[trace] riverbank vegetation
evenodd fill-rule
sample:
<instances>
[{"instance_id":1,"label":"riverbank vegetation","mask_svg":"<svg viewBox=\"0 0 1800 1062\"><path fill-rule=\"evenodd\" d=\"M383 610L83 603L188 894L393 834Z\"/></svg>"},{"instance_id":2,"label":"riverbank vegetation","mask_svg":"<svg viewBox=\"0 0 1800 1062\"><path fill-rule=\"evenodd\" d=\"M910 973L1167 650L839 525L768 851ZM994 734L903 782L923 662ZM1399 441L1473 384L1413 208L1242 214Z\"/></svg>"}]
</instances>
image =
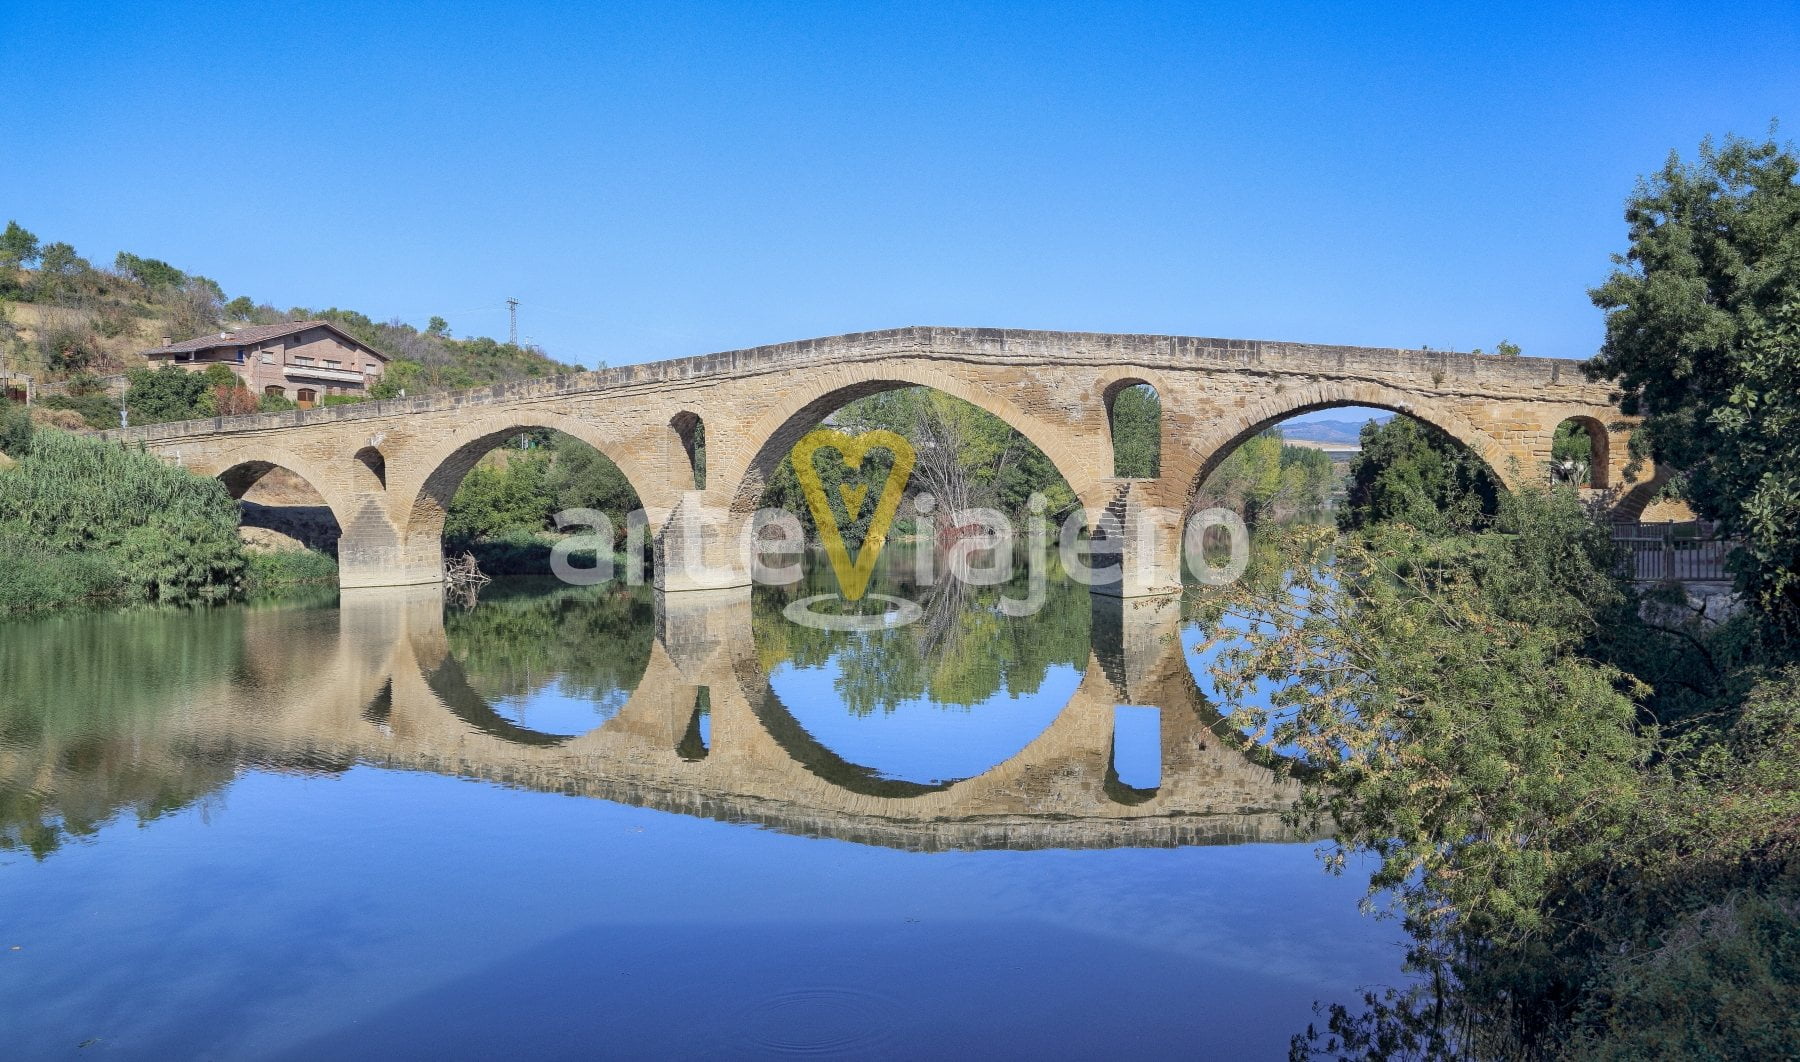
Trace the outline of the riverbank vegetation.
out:
<instances>
[{"instance_id":1,"label":"riverbank vegetation","mask_svg":"<svg viewBox=\"0 0 1800 1062\"><path fill-rule=\"evenodd\" d=\"M16 462L0 472L0 556L7 557L9 576L0 582L0 608L23 610L82 603L204 604L234 599L245 590L335 578L335 561L308 550L248 553L238 538L239 509L221 483L169 466L155 456L52 429L34 427L21 409L0 402L0 449Z\"/></svg>"},{"instance_id":2,"label":"riverbank vegetation","mask_svg":"<svg viewBox=\"0 0 1800 1062\"><path fill-rule=\"evenodd\" d=\"M555 360L537 346L505 343L481 335L455 339L448 321L433 315L422 329L398 320L378 322L355 310L296 306L283 310L241 294L229 298L219 282L155 258L118 252L111 266L96 265L66 242L45 241L13 219L0 232L0 353L8 367L37 376L44 410L67 410L93 428L117 427L120 401L104 377L130 376L126 403L136 424L292 408L291 403L249 394L232 379L216 379L192 395L183 395L167 374L188 375L175 367L151 374L139 352L161 344L163 336L184 339L222 330L303 320L328 320L391 359L371 397L382 398L554 375L579 369Z\"/></svg>"},{"instance_id":3,"label":"riverbank vegetation","mask_svg":"<svg viewBox=\"0 0 1800 1062\"><path fill-rule=\"evenodd\" d=\"M1608 531L1568 488L1525 489L1492 500L1420 430L1380 428L1366 439L1342 533L1298 528L1285 538L1283 561L1229 592L1223 605L1247 621L1242 643L1224 648L1210 678L1240 731L1291 750L1308 794L1296 814L1336 828L1335 869L1359 853L1374 859L1370 897L1392 905L1412 938L1417 984L1333 1006L1294 1046L1295 1058L1784 1058L1800 1040L1800 581L1800 441L1793 418L1800 389L1800 162L1789 149L1734 140L1668 166L1642 184L1627 208L1632 247L1593 298L1608 314L1606 347L1589 371L1621 384L1627 410L1647 417L1637 455L1683 471L1694 508L1745 543L1734 559L1744 609L1723 624L1703 625L1664 592L1644 593L1621 578Z\"/></svg>"},{"instance_id":4,"label":"riverbank vegetation","mask_svg":"<svg viewBox=\"0 0 1800 1062\"><path fill-rule=\"evenodd\" d=\"M1285 443L1278 429L1272 428L1244 442L1225 458L1200 486L1195 503L1196 508L1221 507L1239 514L1249 525L1319 513L1327 507L1340 478L1329 457L1322 450Z\"/></svg>"},{"instance_id":5,"label":"riverbank vegetation","mask_svg":"<svg viewBox=\"0 0 1800 1062\"><path fill-rule=\"evenodd\" d=\"M596 448L559 432L526 432L485 457L462 481L448 508L444 530L445 548L449 553L473 552L482 570L489 574L549 574L549 555L557 537L556 515L566 510L587 509L605 513L612 524L615 550L626 543L628 515L640 507L640 500L621 470ZM585 525L577 529L582 534L591 533Z\"/></svg>"}]
</instances>

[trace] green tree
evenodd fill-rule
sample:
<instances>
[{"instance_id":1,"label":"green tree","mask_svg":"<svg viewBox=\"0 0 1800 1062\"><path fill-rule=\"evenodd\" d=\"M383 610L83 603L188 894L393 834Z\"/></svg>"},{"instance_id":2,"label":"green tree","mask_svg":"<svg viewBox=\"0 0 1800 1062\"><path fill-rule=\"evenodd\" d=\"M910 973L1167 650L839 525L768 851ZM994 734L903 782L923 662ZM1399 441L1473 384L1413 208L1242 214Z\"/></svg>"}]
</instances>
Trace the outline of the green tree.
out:
<instances>
[{"instance_id":1,"label":"green tree","mask_svg":"<svg viewBox=\"0 0 1800 1062\"><path fill-rule=\"evenodd\" d=\"M27 267L38 260L40 254L38 238L20 225L13 219L0 234L0 265L12 268Z\"/></svg>"},{"instance_id":2,"label":"green tree","mask_svg":"<svg viewBox=\"0 0 1800 1062\"><path fill-rule=\"evenodd\" d=\"M135 281L148 290L177 288L187 282L188 276L180 270L161 260L142 257L122 251L116 255L114 267L118 273Z\"/></svg>"},{"instance_id":3,"label":"green tree","mask_svg":"<svg viewBox=\"0 0 1800 1062\"><path fill-rule=\"evenodd\" d=\"M134 369L128 374L129 386L125 401L134 425L194 419L211 415L210 389L219 383L202 373L194 373L169 363L155 370L144 368Z\"/></svg>"},{"instance_id":4,"label":"green tree","mask_svg":"<svg viewBox=\"0 0 1800 1062\"><path fill-rule=\"evenodd\" d=\"M41 250L39 272L47 277L71 278L91 269L91 265L77 253L73 246L65 242L54 242L43 246Z\"/></svg>"},{"instance_id":5,"label":"green tree","mask_svg":"<svg viewBox=\"0 0 1800 1062\"><path fill-rule=\"evenodd\" d=\"M1647 749L1638 731L1633 682L1579 652L1598 623L1598 609L1623 596L1610 576L1610 544L1602 528L1582 534L1576 549L1549 536L1585 519L1573 497L1537 491L1512 496L1497 533L1445 541L1403 524L1385 524L1366 538L1340 541L1322 528L1295 532L1287 579L1243 590L1238 602L1245 617L1265 621L1222 655L1214 676L1238 724L1297 754L1319 783L1305 798L1308 807L1330 815L1344 850L1366 849L1381 859L1371 889L1395 889L1411 920L1427 925L1448 920L1486 939L1516 939L1541 929L1545 893L1568 862L1597 858L1629 817ZM1273 679L1280 685L1265 706L1256 702L1255 683Z\"/></svg>"},{"instance_id":6,"label":"green tree","mask_svg":"<svg viewBox=\"0 0 1800 1062\"><path fill-rule=\"evenodd\" d=\"M1499 484L1484 462L1439 429L1407 417L1397 416L1385 423L1365 423L1360 436L1361 451L1351 465L1346 505L1339 513L1339 525L1350 530L1384 522L1402 522L1437 535L1482 528L1498 509Z\"/></svg>"},{"instance_id":7,"label":"green tree","mask_svg":"<svg viewBox=\"0 0 1800 1062\"><path fill-rule=\"evenodd\" d=\"M447 321L440 316L432 315L428 322L425 334L434 337L446 337L449 333L449 326Z\"/></svg>"},{"instance_id":8,"label":"green tree","mask_svg":"<svg viewBox=\"0 0 1800 1062\"><path fill-rule=\"evenodd\" d=\"M1152 387L1140 384L1123 389L1114 399L1111 414L1115 474L1122 477L1139 478L1154 478L1160 475L1160 398Z\"/></svg>"},{"instance_id":9,"label":"green tree","mask_svg":"<svg viewBox=\"0 0 1800 1062\"><path fill-rule=\"evenodd\" d=\"M447 512L444 535L451 548L460 549L475 541L518 533L534 533L546 530L550 514L554 511L554 495L548 483L549 455L541 451L521 454L499 465L479 465L471 470L460 485Z\"/></svg>"},{"instance_id":10,"label":"green tree","mask_svg":"<svg viewBox=\"0 0 1800 1062\"><path fill-rule=\"evenodd\" d=\"M425 367L414 361L398 359L387 363L381 378L370 389L372 397L379 400L399 397L403 393L420 394L427 390L421 383Z\"/></svg>"},{"instance_id":11,"label":"green tree","mask_svg":"<svg viewBox=\"0 0 1800 1062\"><path fill-rule=\"evenodd\" d=\"M1585 464L1592 463L1592 438L1584 427L1574 420L1562 422L1556 430L1552 444L1552 461L1573 461Z\"/></svg>"},{"instance_id":12,"label":"green tree","mask_svg":"<svg viewBox=\"0 0 1800 1062\"><path fill-rule=\"evenodd\" d=\"M618 466L595 448L565 435L554 436L554 459L544 481L552 507L546 514L546 519L556 511L580 508L594 509L606 513L613 522L615 535L622 540L626 530L626 517L641 506L638 496Z\"/></svg>"},{"instance_id":13,"label":"green tree","mask_svg":"<svg viewBox=\"0 0 1800 1062\"><path fill-rule=\"evenodd\" d=\"M1800 539L1800 456L1794 428L1800 413L1800 350L1794 329L1800 298L1800 157L1776 143L1729 138L1717 147L1706 141L1692 164L1673 155L1661 170L1641 182L1626 206L1630 245L1607 280L1590 294L1607 315L1606 340L1587 372L1620 385L1624 410L1646 418L1633 438L1633 452L1684 472L1687 499L1697 511L1748 543L1739 561L1741 586L1775 631L1788 638L1800 637L1800 582L1796 578L1795 542Z\"/></svg>"}]
</instances>

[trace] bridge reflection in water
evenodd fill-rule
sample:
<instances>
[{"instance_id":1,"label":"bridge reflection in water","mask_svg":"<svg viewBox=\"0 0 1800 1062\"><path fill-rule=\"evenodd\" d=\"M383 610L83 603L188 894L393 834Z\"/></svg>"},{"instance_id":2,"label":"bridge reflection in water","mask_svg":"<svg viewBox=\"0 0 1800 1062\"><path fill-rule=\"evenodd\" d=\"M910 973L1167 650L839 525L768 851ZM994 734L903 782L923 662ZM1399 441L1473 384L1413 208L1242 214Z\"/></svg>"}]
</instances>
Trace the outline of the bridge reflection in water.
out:
<instances>
[{"instance_id":1,"label":"bridge reflection in water","mask_svg":"<svg viewBox=\"0 0 1800 1062\"><path fill-rule=\"evenodd\" d=\"M644 589L611 591L655 626L635 690L598 727L574 736L542 732L506 712L503 699L479 691L454 652L438 587L344 590L337 610L239 611L223 637L242 639L242 662L216 678L183 687L180 706L132 729L133 757L156 756L224 782L241 763L276 770L338 770L355 764L433 772L870 845L913 850L1151 847L1297 839L1280 819L1297 789L1219 739L1208 724L1217 720L1198 689L1180 647L1180 599L1092 599L1091 650L1083 678L1053 721L1015 754L975 777L933 784L888 779L847 760L811 736L779 696L757 658L749 591L660 595ZM16 726L0 751L0 784L30 788L54 811L96 783L55 740L22 741ZM1115 709L1123 705L1156 707L1160 717L1160 775L1153 788L1136 788L1121 779L1113 761ZM596 643L594 654L619 653L619 647Z\"/></svg>"}]
</instances>

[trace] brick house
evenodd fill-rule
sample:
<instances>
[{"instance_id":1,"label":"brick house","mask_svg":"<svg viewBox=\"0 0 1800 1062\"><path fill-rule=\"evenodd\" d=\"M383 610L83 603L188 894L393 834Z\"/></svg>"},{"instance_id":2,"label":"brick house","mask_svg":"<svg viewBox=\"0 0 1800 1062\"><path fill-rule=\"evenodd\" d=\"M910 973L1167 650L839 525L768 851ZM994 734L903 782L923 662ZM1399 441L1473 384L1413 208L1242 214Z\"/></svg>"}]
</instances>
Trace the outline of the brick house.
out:
<instances>
[{"instance_id":1,"label":"brick house","mask_svg":"<svg viewBox=\"0 0 1800 1062\"><path fill-rule=\"evenodd\" d=\"M284 397L308 409L330 394L363 397L382 376L388 359L330 322L317 320L251 327L209 334L178 343L164 337L162 346L141 352L152 365L175 364L192 371L203 371L213 364L223 364L232 370L254 394Z\"/></svg>"}]
</instances>

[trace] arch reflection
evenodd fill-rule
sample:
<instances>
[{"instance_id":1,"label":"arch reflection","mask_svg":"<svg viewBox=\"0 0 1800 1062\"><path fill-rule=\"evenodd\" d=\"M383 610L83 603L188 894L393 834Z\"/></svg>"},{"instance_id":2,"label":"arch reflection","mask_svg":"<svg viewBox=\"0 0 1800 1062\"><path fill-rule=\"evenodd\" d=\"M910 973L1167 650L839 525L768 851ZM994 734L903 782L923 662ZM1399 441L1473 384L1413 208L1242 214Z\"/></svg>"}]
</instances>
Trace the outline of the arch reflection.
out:
<instances>
[{"instance_id":1,"label":"arch reflection","mask_svg":"<svg viewBox=\"0 0 1800 1062\"><path fill-rule=\"evenodd\" d=\"M545 735L507 720L481 692L497 680L479 670L505 657L527 626L497 621L471 625L446 609L436 588L346 591L337 608L236 610L158 616L145 628L128 616L67 617L9 628L0 656L9 681L0 702L0 788L30 797L0 802L5 842L47 853L61 834L87 830L128 809L148 817L218 792L245 766L277 771L335 771L359 764L480 779L820 837L913 850L1161 846L1294 839L1279 818L1297 790L1212 737L1211 717L1180 652L1178 603L1117 602L1093 614L1080 682L1050 724L1010 757L974 777L929 786L875 778L787 726L758 662L750 595L680 595L626 603L563 599L546 608L591 654L617 656L632 671L628 695L604 724L580 736ZM1121 800L1111 777L1112 711L1121 703L1161 709L1161 784L1143 799ZM180 659L180 671L148 667L130 690L69 690L52 645L119 646L140 639L145 660ZM630 644L642 644L641 668L629 660ZM75 714L77 702L112 706Z\"/></svg>"},{"instance_id":2,"label":"arch reflection","mask_svg":"<svg viewBox=\"0 0 1800 1062\"><path fill-rule=\"evenodd\" d=\"M1054 721L1077 690L1090 657L1089 596L1085 587L1056 575L1042 607L1029 616L1008 617L999 606L1003 596L1023 597L1025 586L975 587L952 579L919 586L914 546L890 546L875 576L883 592L922 604L919 622L873 631L824 630L791 622L783 613L789 601L836 592L830 572L820 565L791 587L757 587L753 594L754 667L741 671L740 679L771 737L810 770L856 792L897 796L931 792L982 774L1014 757Z\"/></svg>"}]
</instances>

